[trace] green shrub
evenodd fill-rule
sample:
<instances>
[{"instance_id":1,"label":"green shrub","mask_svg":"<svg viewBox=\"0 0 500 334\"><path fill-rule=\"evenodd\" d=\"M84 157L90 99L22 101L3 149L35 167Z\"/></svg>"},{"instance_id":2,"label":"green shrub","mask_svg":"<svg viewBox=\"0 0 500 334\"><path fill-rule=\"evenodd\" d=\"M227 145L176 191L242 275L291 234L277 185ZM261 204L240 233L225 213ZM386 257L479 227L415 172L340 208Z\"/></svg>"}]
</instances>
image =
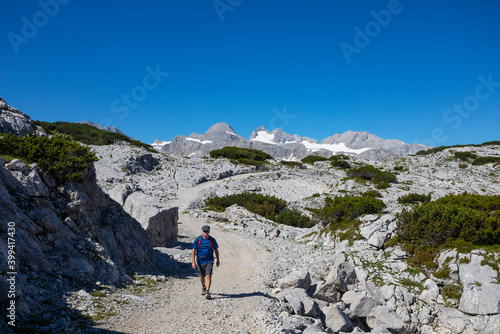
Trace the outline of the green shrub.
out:
<instances>
[{"instance_id":1,"label":"green shrub","mask_svg":"<svg viewBox=\"0 0 500 334\"><path fill-rule=\"evenodd\" d=\"M303 164L299 162L293 161L288 161L282 160L279 162L283 165L289 166L292 167L299 167L299 168L303 167Z\"/></svg>"},{"instance_id":2,"label":"green shrub","mask_svg":"<svg viewBox=\"0 0 500 334\"><path fill-rule=\"evenodd\" d=\"M397 201L402 204L415 204L418 202L424 203L425 202L430 202L431 198L431 194L426 195L422 194L411 193L406 195L399 197Z\"/></svg>"},{"instance_id":3,"label":"green shrub","mask_svg":"<svg viewBox=\"0 0 500 334\"><path fill-rule=\"evenodd\" d=\"M363 196L368 197L381 198L383 197L381 193L379 191L375 190L370 190L360 194Z\"/></svg>"},{"instance_id":4,"label":"green shrub","mask_svg":"<svg viewBox=\"0 0 500 334\"><path fill-rule=\"evenodd\" d=\"M398 234L403 242L413 244L417 247L434 247L450 243L457 239L477 245L487 245L500 244L500 196L484 196L465 193L461 195L452 195L444 197L432 202L424 203L409 210L405 209L398 215L400 228Z\"/></svg>"},{"instance_id":5,"label":"green shrub","mask_svg":"<svg viewBox=\"0 0 500 334\"><path fill-rule=\"evenodd\" d=\"M205 200L205 203L209 208L221 211L232 205L236 204L243 207L252 212L260 215L277 223L300 227L310 227L314 225L310 218L301 214L297 209L288 209L284 200L276 197L261 194L244 192L245 193L235 194L219 197L210 198Z\"/></svg>"},{"instance_id":6,"label":"green shrub","mask_svg":"<svg viewBox=\"0 0 500 334\"><path fill-rule=\"evenodd\" d=\"M441 290L441 294L444 298L445 300L449 299L453 299L454 300L459 301L461 297L463 289L461 285L455 284L451 284L444 286Z\"/></svg>"},{"instance_id":7,"label":"green shrub","mask_svg":"<svg viewBox=\"0 0 500 334\"><path fill-rule=\"evenodd\" d=\"M349 157L345 155L334 155L329 158L330 162L331 160L331 165L334 167L345 168L349 168L351 167L349 163L345 160L349 160Z\"/></svg>"},{"instance_id":8,"label":"green shrub","mask_svg":"<svg viewBox=\"0 0 500 334\"><path fill-rule=\"evenodd\" d=\"M399 171L403 170L403 166L395 166L394 169L395 171Z\"/></svg>"},{"instance_id":9,"label":"green shrub","mask_svg":"<svg viewBox=\"0 0 500 334\"><path fill-rule=\"evenodd\" d=\"M378 189L386 189L390 187L390 183L385 182L382 182L378 183L374 186Z\"/></svg>"},{"instance_id":10,"label":"green shrub","mask_svg":"<svg viewBox=\"0 0 500 334\"><path fill-rule=\"evenodd\" d=\"M472 165L482 165L490 163L496 163L500 162L500 157L477 157L472 163Z\"/></svg>"},{"instance_id":11,"label":"green shrub","mask_svg":"<svg viewBox=\"0 0 500 334\"><path fill-rule=\"evenodd\" d=\"M313 165L315 162L320 161L324 161L329 160L326 158L321 156L313 155L309 155L304 158L300 160L304 163L305 163Z\"/></svg>"},{"instance_id":12,"label":"green shrub","mask_svg":"<svg viewBox=\"0 0 500 334\"><path fill-rule=\"evenodd\" d=\"M256 161L260 161L262 162L268 159L274 159L270 155L266 153L259 150L246 148L242 148L230 146L228 146L221 149L210 151L210 157L215 158L223 157L225 158L238 160L243 159L247 159Z\"/></svg>"},{"instance_id":13,"label":"green shrub","mask_svg":"<svg viewBox=\"0 0 500 334\"><path fill-rule=\"evenodd\" d=\"M304 215L296 209L286 209L276 214L271 216L271 219L277 223L292 226L304 228L308 228L314 226L313 221L308 217Z\"/></svg>"},{"instance_id":14,"label":"green shrub","mask_svg":"<svg viewBox=\"0 0 500 334\"><path fill-rule=\"evenodd\" d=\"M60 182L64 182L68 180L81 181L82 172L87 168L87 164L98 160L94 153L90 151L89 147L80 144L72 140L69 136L59 135L55 135L51 138L47 137L37 137L30 135L23 137L19 137L9 134L0 137L0 154L5 154L23 158L29 163L33 162L37 163L38 167L51 175Z\"/></svg>"},{"instance_id":15,"label":"green shrub","mask_svg":"<svg viewBox=\"0 0 500 334\"><path fill-rule=\"evenodd\" d=\"M376 184L379 183L393 183L397 181L396 177L393 173L386 171L382 171L378 169L371 165L366 165L359 167L350 169L347 173L348 177L353 177L362 179L370 181Z\"/></svg>"},{"instance_id":16,"label":"green shrub","mask_svg":"<svg viewBox=\"0 0 500 334\"><path fill-rule=\"evenodd\" d=\"M456 158L463 161L467 161L471 159L474 159L478 157L477 154L470 152L454 152L454 154L455 158Z\"/></svg>"},{"instance_id":17,"label":"green shrub","mask_svg":"<svg viewBox=\"0 0 500 334\"><path fill-rule=\"evenodd\" d=\"M333 199L329 197L325 198L325 204L323 208L314 210L315 218L322 222L325 226L329 225L330 230L337 230L351 227L353 221L362 215L367 214L372 214L380 212L385 206L384 201L368 196L351 196L338 196Z\"/></svg>"},{"instance_id":18,"label":"green shrub","mask_svg":"<svg viewBox=\"0 0 500 334\"><path fill-rule=\"evenodd\" d=\"M74 140L87 145L110 145L117 141L122 141L129 142L132 146L141 147L151 152L158 152L149 145L148 145L137 140L131 139L127 136L122 134L98 129L88 124L83 124L59 121L54 123L42 121L34 121L34 124L40 126L50 135L59 134L63 134L71 136Z\"/></svg>"},{"instance_id":19,"label":"green shrub","mask_svg":"<svg viewBox=\"0 0 500 334\"><path fill-rule=\"evenodd\" d=\"M459 168L464 169L468 167L468 165L466 164L459 164Z\"/></svg>"}]
</instances>

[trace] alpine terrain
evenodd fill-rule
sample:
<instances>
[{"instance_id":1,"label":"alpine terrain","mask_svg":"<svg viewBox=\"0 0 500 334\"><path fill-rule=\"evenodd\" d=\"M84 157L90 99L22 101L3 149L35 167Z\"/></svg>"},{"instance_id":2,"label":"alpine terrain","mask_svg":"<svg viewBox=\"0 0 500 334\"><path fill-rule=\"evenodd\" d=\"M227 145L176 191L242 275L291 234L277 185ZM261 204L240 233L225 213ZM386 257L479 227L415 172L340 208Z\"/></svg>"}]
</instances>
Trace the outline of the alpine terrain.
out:
<instances>
[{"instance_id":1,"label":"alpine terrain","mask_svg":"<svg viewBox=\"0 0 500 334\"><path fill-rule=\"evenodd\" d=\"M497 333L500 326L500 142L433 148L391 140L384 140L366 132L347 132L319 141L259 127L248 139L241 137L226 123L215 124L203 135L178 136L169 142L156 141L151 147L121 134L98 129L89 124L35 122L0 98L0 305L0 333L447 333ZM191 268L192 243L207 223L219 245L221 265L214 269L210 300L204 298L196 271Z\"/></svg>"}]
</instances>

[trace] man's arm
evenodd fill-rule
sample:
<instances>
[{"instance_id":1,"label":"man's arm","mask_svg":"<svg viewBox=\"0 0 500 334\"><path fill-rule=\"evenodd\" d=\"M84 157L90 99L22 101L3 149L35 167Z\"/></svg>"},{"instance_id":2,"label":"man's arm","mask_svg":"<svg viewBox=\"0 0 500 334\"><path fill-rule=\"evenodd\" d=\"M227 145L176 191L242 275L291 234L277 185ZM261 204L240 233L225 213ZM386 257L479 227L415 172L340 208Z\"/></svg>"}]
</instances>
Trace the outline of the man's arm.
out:
<instances>
[{"instance_id":1,"label":"man's arm","mask_svg":"<svg viewBox=\"0 0 500 334\"><path fill-rule=\"evenodd\" d=\"M195 249L193 247L192 252L192 268L195 269L196 269L195 253Z\"/></svg>"},{"instance_id":2,"label":"man's arm","mask_svg":"<svg viewBox=\"0 0 500 334\"><path fill-rule=\"evenodd\" d=\"M219 250L217 249L216 248L215 252L217 260L216 261L216 266L218 267L220 264Z\"/></svg>"}]
</instances>

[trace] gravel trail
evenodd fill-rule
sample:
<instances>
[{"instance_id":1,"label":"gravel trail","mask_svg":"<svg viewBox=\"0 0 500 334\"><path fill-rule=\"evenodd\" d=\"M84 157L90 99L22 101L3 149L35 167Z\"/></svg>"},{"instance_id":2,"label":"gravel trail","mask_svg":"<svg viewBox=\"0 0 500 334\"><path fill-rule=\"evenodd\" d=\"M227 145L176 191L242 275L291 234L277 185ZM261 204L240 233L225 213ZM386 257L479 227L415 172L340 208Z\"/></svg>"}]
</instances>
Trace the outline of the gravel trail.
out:
<instances>
[{"instance_id":1,"label":"gravel trail","mask_svg":"<svg viewBox=\"0 0 500 334\"><path fill-rule=\"evenodd\" d=\"M197 275L191 275L186 278L171 278L165 284L169 287L160 289L151 295L150 298L164 301L153 308L144 308L132 313L124 320L113 326L113 330L122 333L263 333L270 332L265 323L267 309L274 299L270 294L270 288L265 286L266 268L270 260L270 252L253 240L232 232L225 231L212 225L211 235L218 241L221 260L220 266L214 269L211 291L212 300L205 300L201 293L201 284ZM201 184L192 188L180 190L178 194L179 218L179 238L185 241L185 248L196 236L201 234L201 226L207 223L203 220L195 218L185 211L192 202L196 201L200 192L222 181L214 181ZM239 175L234 178L243 178L249 175Z\"/></svg>"}]
</instances>

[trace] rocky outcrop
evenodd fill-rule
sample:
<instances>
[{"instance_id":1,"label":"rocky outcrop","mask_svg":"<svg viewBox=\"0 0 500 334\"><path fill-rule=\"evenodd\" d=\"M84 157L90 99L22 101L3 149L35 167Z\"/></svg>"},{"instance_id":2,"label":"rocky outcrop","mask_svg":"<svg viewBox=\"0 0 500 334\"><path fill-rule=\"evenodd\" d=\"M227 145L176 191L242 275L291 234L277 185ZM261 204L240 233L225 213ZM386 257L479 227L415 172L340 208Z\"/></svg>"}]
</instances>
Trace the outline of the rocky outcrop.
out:
<instances>
[{"instance_id":1,"label":"rocky outcrop","mask_svg":"<svg viewBox=\"0 0 500 334\"><path fill-rule=\"evenodd\" d=\"M151 243L155 247L165 247L173 244L177 242L178 230L177 221L178 223L178 207L165 208L158 200L139 191L131 194L125 200L123 208L127 212L138 221L146 232Z\"/></svg>"},{"instance_id":2,"label":"rocky outcrop","mask_svg":"<svg viewBox=\"0 0 500 334\"><path fill-rule=\"evenodd\" d=\"M104 127L103 125L89 121L80 121L79 124L86 124L94 127L98 129L107 131L111 132L125 135L122 131L113 126Z\"/></svg>"},{"instance_id":3,"label":"rocky outcrop","mask_svg":"<svg viewBox=\"0 0 500 334\"><path fill-rule=\"evenodd\" d=\"M0 256L4 259L8 259L8 250L15 250L15 260L12 267L7 267L7 261L2 261L1 267L0 290L1 318L6 319L5 314L9 285L6 281L6 272L15 272L16 311L19 321L27 321L27 315L42 315L48 324L54 323L60 318L60 314L52 314L54 310L66 307L63 296L69 290L87 288L99 284L120 284L131 280L127 275L128 270L143 271L152 267L157 259L147 235L138 222L123 210L120 205L110 199L96 183L94 166L90 165L84 172L82 183L70 183L60 184L45 174L40 175L35 165L26 166L21 160L14 160L7 163L0 157L0 228L2 237L9 233L11 249L7 245L8 238L0 238ZM59 328L59 323L52 328Z\"/></svg>"},{"instance_id":4,"label":"rocky outcrop","mask_svg":"<svg viewBox=\"0 0 500 334\"><path fill-rule=\"evenodd\" d=\"M29 133L36 131L37 127L33 123L30 117L17 109L10 106L6 103L4 99L0 97L0 133L11 133L15 135L23 136Z\"/></svg>"}]
</instances>

